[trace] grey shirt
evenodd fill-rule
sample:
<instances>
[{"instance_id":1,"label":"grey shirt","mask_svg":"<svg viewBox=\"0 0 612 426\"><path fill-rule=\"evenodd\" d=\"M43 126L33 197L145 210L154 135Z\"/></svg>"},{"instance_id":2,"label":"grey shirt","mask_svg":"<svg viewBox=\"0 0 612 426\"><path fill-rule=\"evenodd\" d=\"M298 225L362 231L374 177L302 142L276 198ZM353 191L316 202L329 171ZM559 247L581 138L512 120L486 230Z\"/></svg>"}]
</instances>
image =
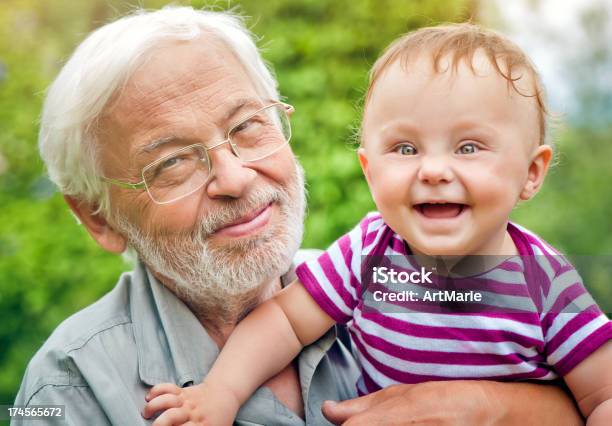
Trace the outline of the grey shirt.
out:
<instances>
[{"instance_id":1,"label":"grey shirt","mask_svg":"<svg viewBox=\"0 0 612 426\"><path fill-rule=\"evenodd\" d=\"M218 348L191 311L150 273L141 263L133 271L122 275L114 289L98 301L61 323L29 363L14 405L65 405L65 425L144 425L153 423L142 418L141 413L145 403L144 397L152 385L170 381L182 387L201 382L211 367L219 352ZM333 328L316 342L303 349L298 358L299 375L307 424L328 424L319 410L325 399L342 400L355 397L355 382L359 373L352 355L337 336L343 329ZM261 387L239 411L235 425L304 425L303 420L281 403L267 387ZM32 425L55 424L59 422L35 420ZM285 284L294 277L292 269L282 279ZM11 424L22 425L30 422L15 420Z\"/></svg>"}]
</instances>

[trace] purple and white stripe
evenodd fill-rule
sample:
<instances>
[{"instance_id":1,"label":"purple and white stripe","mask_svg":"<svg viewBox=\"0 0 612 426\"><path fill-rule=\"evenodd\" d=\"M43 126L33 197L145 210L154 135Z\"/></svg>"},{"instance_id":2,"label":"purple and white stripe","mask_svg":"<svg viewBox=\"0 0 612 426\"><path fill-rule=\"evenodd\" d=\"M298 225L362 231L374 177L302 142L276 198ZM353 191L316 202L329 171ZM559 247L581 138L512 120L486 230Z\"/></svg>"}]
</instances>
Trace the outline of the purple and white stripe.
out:
<instances>
[{"instance_id":1,"label":"purple and white stripe","mask_svg":"<svg viewBox=\"0 0 612 426\"><path fill-rule=\"evenodd\" d=\"M384 223L379 213L370 213L355 228L338 240L317 259L300 265L296 272L301 282L324 311L338 322L347 324L362 368L362 376L357 385L360 394L369 393L393 384L458 379L524 380L528 379L551 380L565 374L612 337L612 323L599 309L584 287L578 274L567 260L535 234L515 224L509 224L508 229L522 256L533 256L543 278L535 294L526 287L522 262L508 262L482 276L480 281L469 281L470 287L497 294L511 300L526 299L535 310L532 314L494 313L444 314L413 312L394 313L364 308L361 298L361 265L364 254L408 255L404 241ZM587 307L579 312L565 312L564 308L571 304Z\"/></svg>"}]
</instances>

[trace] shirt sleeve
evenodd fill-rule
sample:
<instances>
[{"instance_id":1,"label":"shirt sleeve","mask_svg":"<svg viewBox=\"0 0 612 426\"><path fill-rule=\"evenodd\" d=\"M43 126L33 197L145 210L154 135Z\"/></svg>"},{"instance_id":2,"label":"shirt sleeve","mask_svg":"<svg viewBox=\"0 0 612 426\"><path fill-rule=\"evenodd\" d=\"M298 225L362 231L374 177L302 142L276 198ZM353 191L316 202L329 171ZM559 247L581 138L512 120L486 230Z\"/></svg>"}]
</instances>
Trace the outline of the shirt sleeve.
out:
<instances>
[{"instance_id":1,"label":"shirt sleeve","mask_svg":"<svg viewBox=\"0 0 612 426\"><path fill-rule=\"evenodd\" d=\"M361 259L364 238L372 222L369 215L347 234L342 236L317 258L303 263L296 268L296 275L300 281L313 298L326 313L337 322L344 324L351 320L353 312L359 301L361 294Z\"/></svg>"},{"instance_id":2,"label":"shirt sleeve","mask_svg":"<svg viewBox=\"0 0 612 426\"><path fill-rule=\"evenodd\" d=\"M565 375L600 347L612 338L612 323L597 305L583 284L581 277L571 264L567 262L561 266L553 280L544 301L544 312L542 318L542 324L546 349L547 361L561 375Z\"/></svg>"}]
</instances>

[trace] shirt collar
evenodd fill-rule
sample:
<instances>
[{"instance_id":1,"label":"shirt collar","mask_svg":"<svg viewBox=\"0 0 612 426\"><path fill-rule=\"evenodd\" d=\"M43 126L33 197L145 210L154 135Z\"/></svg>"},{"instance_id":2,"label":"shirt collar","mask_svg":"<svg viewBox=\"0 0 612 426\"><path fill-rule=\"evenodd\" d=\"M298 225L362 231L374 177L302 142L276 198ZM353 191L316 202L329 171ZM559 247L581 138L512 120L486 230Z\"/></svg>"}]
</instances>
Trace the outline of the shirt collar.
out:
<instances>
[{"instance_id":1,"label":"shirt collar","mask_svg":"<svg viewBox=\"0 0 612 426\"><path fill-rule=\"evenodd\" d=\"M130 305L135 342L137 347L139 375L142 381L149 386L164 382L172 382L182 387L194 383L200 383L211 368L219 353L218 347L189 308L159 281L140 261L139 262L133 273L130 294ZM333 327L317 341L303 349L298 358L300 381L304 400L307 404L308 392L316 367L335 341L336 334ZM286 285L294 279L294 266L281 278L282 286Z\"/></svg>"},{"instance_id":2,"label":"shirt collar","mask_svg":"<svg viewBox=\"0 0 612 426\"><path fill-rule=\"evenodd\" d=\"M132 321L138 355L139 374L142 381L150 386L163 382L174 382L180 386L200 382L218 355L219 350L204 328L186 305L163 285L155 277L140 261L133 275L130 306L132 313Z\"/></svg>"}]
</instances>

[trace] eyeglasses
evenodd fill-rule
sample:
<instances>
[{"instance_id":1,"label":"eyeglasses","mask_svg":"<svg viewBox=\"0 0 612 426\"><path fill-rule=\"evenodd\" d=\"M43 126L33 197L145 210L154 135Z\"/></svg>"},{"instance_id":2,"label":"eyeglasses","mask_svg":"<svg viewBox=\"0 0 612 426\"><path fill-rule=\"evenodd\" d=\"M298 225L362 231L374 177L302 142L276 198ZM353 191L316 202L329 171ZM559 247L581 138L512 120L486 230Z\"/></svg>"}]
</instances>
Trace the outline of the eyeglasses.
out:
<instances>
[{"instance_id":1,"label":"eyeglasses","mask_svg":"<svg viewBox=\"0 0 612 426\"><path fill-rule=\"evenodd\" d=\"M142 180L137 183L133 183L102 177L103 181L128 189L140 190L146 189L152 201L158 204L168 204L188 196L203 187L212 175L212 162L208 152L227 143L230 147L233 154L244 162L254 162L265 158L277 152L287 144L291 137L291 131L288 114L293 111L293 107L287 104L276 102L260 109L252 113L230 128L226 135L226 139L208 147L203 144L195 144L184 147L160 158L144 167L141 174Z\"/></svg>"}]
</instances>

